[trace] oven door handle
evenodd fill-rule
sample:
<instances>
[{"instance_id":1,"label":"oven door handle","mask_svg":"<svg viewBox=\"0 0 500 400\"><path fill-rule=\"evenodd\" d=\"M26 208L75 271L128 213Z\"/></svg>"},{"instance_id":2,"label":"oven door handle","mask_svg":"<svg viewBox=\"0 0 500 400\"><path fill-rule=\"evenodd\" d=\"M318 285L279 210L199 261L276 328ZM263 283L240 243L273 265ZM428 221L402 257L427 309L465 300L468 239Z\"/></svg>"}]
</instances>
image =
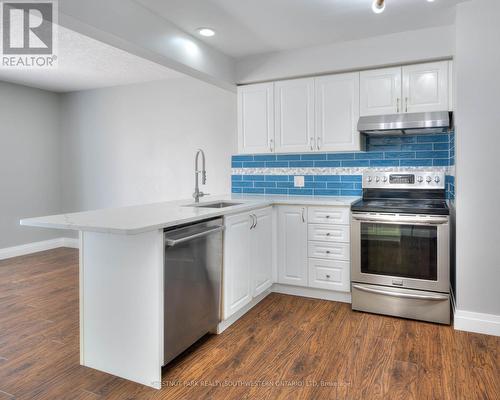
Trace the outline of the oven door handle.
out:
<instances>
[{"instance_id":1,"label":"oven door handle","mask_svg":"<svg viewBox=\"0 0 500 400\"><path fill-rule=\"evenodd\" d=\"M368 288L363 286L357 285L353 285L353 288L366 292L371 293L400 298L413 299L424 300L437 301L441 301L448 300L448 296L436 295L421 295L415 294L401 293L383 290Z\"/></svg>"},{"instance_id":2,"label":"oven door handle","mask_svg":"<svg viewBox=\"0 0 500 400\"><path fill-rule=\"evenodd\" d=\"M386 222L402 224L410 223L411 224L437 225L449 223L448 217L433 217L432 219L422 218L414 217L416 218L408 218L395 216L377 215L372 215L352 214L353 219L358 221L369 222Z\"/></svg>"}]
</instances>

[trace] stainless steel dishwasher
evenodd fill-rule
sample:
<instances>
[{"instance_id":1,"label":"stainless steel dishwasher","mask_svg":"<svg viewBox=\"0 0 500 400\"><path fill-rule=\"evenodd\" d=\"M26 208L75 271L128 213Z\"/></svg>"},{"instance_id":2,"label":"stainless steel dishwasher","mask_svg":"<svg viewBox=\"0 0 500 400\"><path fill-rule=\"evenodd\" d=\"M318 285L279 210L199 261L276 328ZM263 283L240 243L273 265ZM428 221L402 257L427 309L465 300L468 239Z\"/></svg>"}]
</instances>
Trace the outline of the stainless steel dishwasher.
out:
<instances>
[{"instance_id":1,"label":"stainless steel dishwasher","mask_svg":"<svg viewBox=\"0 0 500 400\"><path fill-rule=\"evenodd\" d=\"M222 217L190 225L178 227L164 232L165 250L164 299L164 366L207 333L215 330L220 320L223 247L223 232L224 228Z\"/></svg>"}]
</instances>

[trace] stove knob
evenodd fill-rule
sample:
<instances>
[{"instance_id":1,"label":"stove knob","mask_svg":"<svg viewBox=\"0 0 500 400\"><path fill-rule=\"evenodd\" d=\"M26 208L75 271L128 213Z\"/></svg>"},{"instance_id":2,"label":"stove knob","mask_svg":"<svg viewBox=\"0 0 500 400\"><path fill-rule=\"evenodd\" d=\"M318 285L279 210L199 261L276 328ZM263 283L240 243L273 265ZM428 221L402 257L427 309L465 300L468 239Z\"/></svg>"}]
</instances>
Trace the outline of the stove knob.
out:
<instances>
[{"instance_id":1,"label":"stove knob","mask_svg":"<svg viewBox=\"0 0 500 400\"><path fill-rule=\"evenodd\" d=\"M372 177L370 176L368 176L367 179L368 182L372 182Z\"/></svg>"},{"instance_id":2,"label":"stove knob","mask_svg":"<svg viewBox=\"0 0 500 400\"><path fill-rule=\"evenodd\" d=\"M435 182L438 183L440 182L440 179L437 175L434 179Z\"/></svg>"},{"instance_id":3,"label":"stove knob","mask_svg":"<svg viewBox=\"0 0 500 400\"><path fill-rule=\"evenodd\" d=\"M422 176L418 176L417 181L420 183L422 183L424 179L423 178Z\"/></svg>"},{"instance_id":4,"label":"stove knob","mask_svg":"<svg viewBox=\"0 0 500 400\"><path fill-rule=\"evenodd\" d=\"M376 178L376 182L379 182L380 181L380 177L377 176Z\"/></svg>"},{"instance_id":5,"label":"stove knob","mask_svg":"<svg viewBox=\"0 0 500 400\"><path fill-rule=\"evenodd\" d=\"M387 182L388 179L385 175L382 179L384 183Z\"/></svg>"},{"instance_id":6,"label":"stove knob","mask_svg":"<svg viewBox=\"0 0 500 400\"><path fill-rule=\"evenodd\" d=\"M427 183L430 183L432 180L433 179L429 176L428 175L426 179Z\"/></svg>"}]
</instances>

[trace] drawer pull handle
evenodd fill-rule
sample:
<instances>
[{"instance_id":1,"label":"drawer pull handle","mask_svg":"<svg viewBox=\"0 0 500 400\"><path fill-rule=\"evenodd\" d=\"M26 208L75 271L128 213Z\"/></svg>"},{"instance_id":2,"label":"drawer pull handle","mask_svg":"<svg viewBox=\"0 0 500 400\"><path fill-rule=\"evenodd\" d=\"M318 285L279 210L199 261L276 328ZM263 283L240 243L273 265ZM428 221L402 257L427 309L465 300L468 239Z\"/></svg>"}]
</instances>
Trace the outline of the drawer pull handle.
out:
<instances>
[{"instance_id":1,"label":"drawer pull handle","mask_svg":"<svg viewBox=\"0 0 500 400\"><path fill-rule=\"evenodd\" d=\"M330 275L326 275L326 278L329 279L330 279Z\"/></svg>"},{"instance_id":2,"label":"drawer pull handle","mask_svg":"<svg viewBox=\"0 0 500 400\"><path fill-rule=\"evenodd\" d=\"M330 254L330 251L328 250L327 249L326 254Z\"/></svg>"},{"instance_id":3,"label":"drawer pull handle","mask_svg":"<svg viewBox=\"0 0 500 400\"><path fill-rule=\"evenodd\" d=\"M329 231L327 234L326 232L326 236L330 236L330 235Z\"/></svg>"},{"instance_id":4,"label":"drawer pull handle","mask_svg":"<svg viewBox=\"0 0 500 400\"><path fill-rule=\"evenodd\" d=\"M325 218L329 219L330 217L330 215L326 215Z\"/></svg>"}]
</instances>

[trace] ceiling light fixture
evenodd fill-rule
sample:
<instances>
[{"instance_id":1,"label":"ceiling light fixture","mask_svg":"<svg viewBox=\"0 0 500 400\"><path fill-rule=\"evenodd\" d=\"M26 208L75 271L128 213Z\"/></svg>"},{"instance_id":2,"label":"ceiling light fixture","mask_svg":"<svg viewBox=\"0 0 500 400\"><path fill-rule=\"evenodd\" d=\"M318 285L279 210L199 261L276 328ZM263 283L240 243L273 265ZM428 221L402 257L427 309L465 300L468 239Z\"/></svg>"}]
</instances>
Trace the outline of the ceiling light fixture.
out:
<instances>
[{"instance_id":1,"label":"ceiling light fixture","mask_svg":"<svg viewBox=\"0 0 500 400\"><path fill-rule=\"evenodd\" d=\"M211 37L215 35L215 31L213 29L204 27L202 28L200 28L197 30L200 35L206 37Z\"/></svg>"},{"instance_id":2,"label":"ceiling light fixture","mask_svg":"<svg viewBox=\"0 0 500 400\"><path fill-rule=\"evenodd\" d=\"M378 14L382 13L385 9L385 0L374 0L372 5L372 9L374 13Z\"/></svg>"}]
</instances>

